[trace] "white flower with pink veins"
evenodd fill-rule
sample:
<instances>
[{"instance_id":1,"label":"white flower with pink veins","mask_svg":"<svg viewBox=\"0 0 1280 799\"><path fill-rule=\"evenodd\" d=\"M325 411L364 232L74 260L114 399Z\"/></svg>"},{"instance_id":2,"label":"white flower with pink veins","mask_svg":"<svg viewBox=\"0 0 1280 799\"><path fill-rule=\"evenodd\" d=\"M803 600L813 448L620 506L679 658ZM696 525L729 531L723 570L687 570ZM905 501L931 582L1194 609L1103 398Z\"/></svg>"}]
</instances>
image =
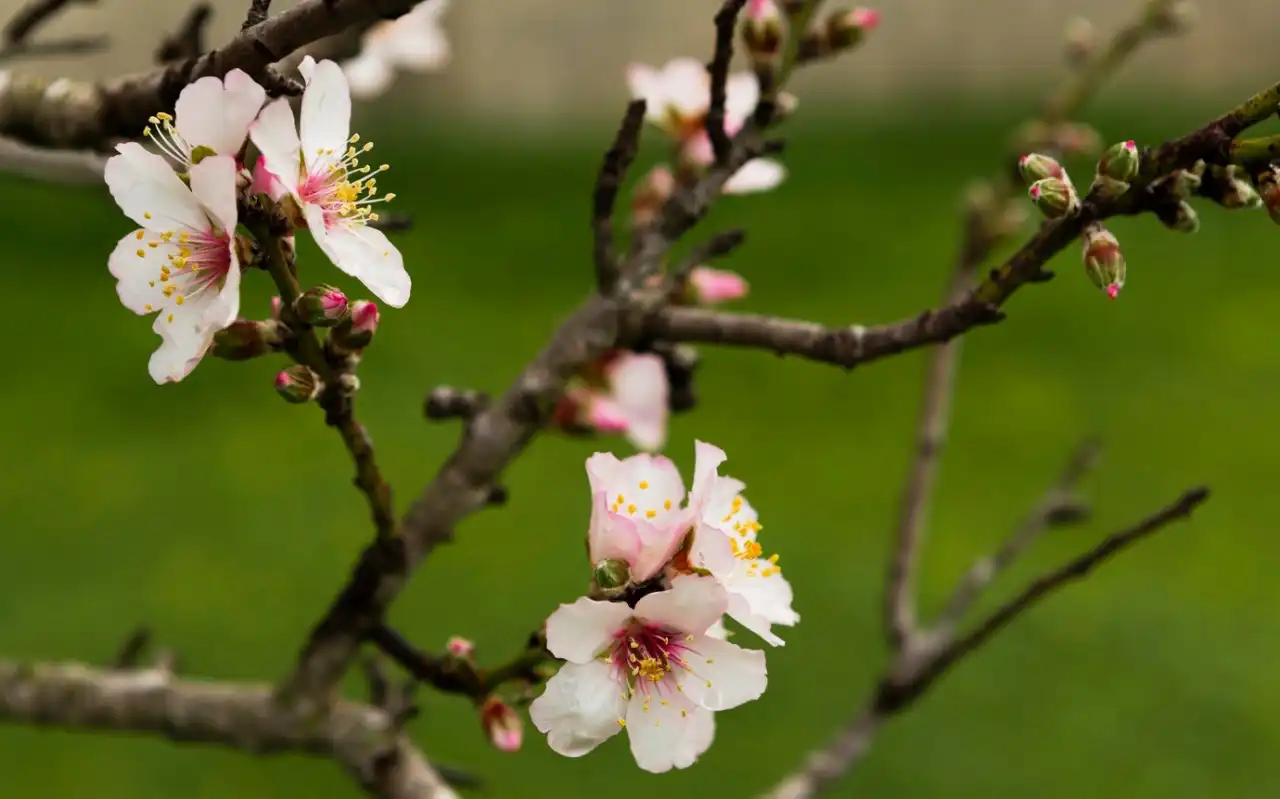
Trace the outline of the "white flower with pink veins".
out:
<instances>
[{"instance_id":1,"label":"white flower with pink veins","mask_svg":"<svg viewBox=\"0 0 1280 799\"><path fill-rule=\"evenodd\" d=\"M530 707L530 717L554 751L569 757L582 756L625 728L633 755L641 769L656 773L691 766L714 739L714 712L730 709L760 697L768 684L764 653L741 648L705 633L727 608L727 593L713 578L681 575L668 590L644 596L633 609L623 602L604 602L583 598L560 607L546 622L547 649L566 662Z\"/></svg>"},{"instance_id":2,"label":"white flower with pink veins","mask_svg":"<svg viewBox=\"0 0 1280 799\"><path fill-rule=\"evenodd\" d=\"M371 142L358 147L359 135L349 135L351 103L347 79L336 63L327 60L317 63L308 55L298 67L307 84L301 102L300 127L296 127L293 111L285 97L266 105L250 129L250 137L261 153L264 167L299 208L306 226L321 249L338 268L360 281L391 307L402 308L409 298L411 283L400 253L382 232L368 225L378 217L371 207L394 197L393 193L377 198L376 176L389 169L386 164L374 169L360 164L359 158L373 148Z\"/></svg>"}]
</instances>

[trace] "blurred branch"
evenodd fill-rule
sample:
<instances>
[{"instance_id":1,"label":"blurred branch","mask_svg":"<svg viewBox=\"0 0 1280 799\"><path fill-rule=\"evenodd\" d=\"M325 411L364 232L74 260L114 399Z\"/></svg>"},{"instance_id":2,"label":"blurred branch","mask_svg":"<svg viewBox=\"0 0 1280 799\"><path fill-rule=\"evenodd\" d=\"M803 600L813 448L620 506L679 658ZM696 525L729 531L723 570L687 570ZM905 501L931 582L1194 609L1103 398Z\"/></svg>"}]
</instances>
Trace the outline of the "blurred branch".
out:
<instances>
[{"instance_id":1,"label":"blurred branch","mask_svg":"<svg viewBox=\"0 0 1280 799\"><path fill-rule=\"evenodd\" d=\"M40 28L70 6L76 4L96 4L97 0L31 0L11 17L3 31L3 43L0 47L0 63L22 57L83 54L105 48L110 40L105 35L68 38L49 42L29 42L30 37Z\"/></svg>"},{"instance_id":2,"label":"blurred branch","mask_svg":"<svg viewBox=\"0 0 1280 799\"><path fill-rule=\"evenodd\" d=\"M597 287L604 295L614 291L619 278L617 253L615 249L613 221L617 195L625 175L636 155L647 104L641 99L629 103L612 145L605 155L596 182L593 194L594 261Z\"/></svg>"},{"instance_id":3,"label":"blurred branch","mask_svg":"<svg viewBox=\"0 0 1280 799\"><path fill-rule=\"evenodd\" d=\"M207 25L212 16L212 8L208 2L198 2L190 10L177 30L163 38L154 55L154 59L159 65L196 58L205 51L204 34Z\"/></svg>"},{"instance_id":4,"label":"blurred branch","mask_svg":"<svg viewBox=\"0 0 1280 799\"><path fill-rule=\"evenodd\" d=\"M1210 495L1207 488L1197 488L1188 490L1174 502L1128 528L1108 536L1098 546L1027 584L1013 599L975 624L969 632L956 636L947 620L935 628L914 633L896 650L872 697L827 745L811 753L803 765L763 796L767 799L807 799L813 797L850 770L868 749L878 727L916 701L953 665L988 641L993 635L1044 598L1070 582L1082 578L1112 556L1175 521L1186 518ZM1009 557L1018 554L1033 535L1027 531L1054 522L1053 515L1033 516L1037 524L1022 527L999 551Z\"/></svg>"},{"instance_id":5,"label":"blurred branch","mask_svg":"<svg viewBox=\"0 0 1280 799\"><path fill-rule=\"evenodd\" d=\"M385 799L454 799L455 794L389 715L377 707L346 701L336 702L322 720L298 715L277 704L268 685L176 679L165 655L153 666L138 667L146 640L141 631L127 641L114 669L97 669L77 663L28 663L0 660L0 722L85 731L105 731L154 735L179 743L212 744L256 755L295 753L324 757L336 761L368 794Z\"/></svg>"},{"instance_id":6,"label":"blurred branch","mask_svg":"<svg viewBox=\"0 0 1280 799\"><path fill-rule=\"evenodd\" d=\"M468 389L459 389L448 386L439 386L431 391L424 405L425 415L430 419L438 421L453 418L471 419L489 404L489 397L482 392Z\"/></svg>"},{"instance_id":7,"label":"blurred branch","mask_svg":"<svg viewBox=\"0 0 1280 799\"><path fill-rule=\"evenodd\" d=\"M52 150L37 148L0 137L0 172L21 176L29 179L53 183L71 184L102 183L105 158L91 151Z\"/></svg>"},{"instance_id":8,"label":"blurred branch","mask_svg":"<svg viewBox=\"0 0 1280 799\"><path fill-rule=\"evenodd\" d=\"M0 83L0 134L32 144L56 148L99 149L112 139L138 136L152 114L172 109L183 87L203 76L222 76L236 67L262 80L270 92L295 91L297 82L281 78L273 86L271 65L312 43L411 9L418 0L381 0L375 4L363 0L302 0L298 4L237 34L229 42L194 59L170 64L147 73L91 83L59 79L59 92L47 91L53 79L10 72Z\"/></svg>"}]
</instances>

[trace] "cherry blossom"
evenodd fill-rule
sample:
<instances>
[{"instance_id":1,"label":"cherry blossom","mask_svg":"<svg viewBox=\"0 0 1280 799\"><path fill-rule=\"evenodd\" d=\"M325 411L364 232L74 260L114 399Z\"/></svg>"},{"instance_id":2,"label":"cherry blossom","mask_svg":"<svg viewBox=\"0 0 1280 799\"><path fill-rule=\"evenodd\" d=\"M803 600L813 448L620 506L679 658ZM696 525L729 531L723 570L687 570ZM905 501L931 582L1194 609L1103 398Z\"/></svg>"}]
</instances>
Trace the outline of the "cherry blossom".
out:
<instances>
[{"instance_id":1,"label":"cherry blossom","mask_svg":"<svg viewBox=\"0 0 1280 799\"><path fill-rule=\"evenodd\" d=\"M368 99L384 93L392 83L397 69L416 72L425 72L443 67L451 57L451 47L440 25L440 17L448 6L447 0L425 0L397 19L377 22L362 35L360 53L354 58L343 62L341 67L349 82L352 96L358 99Z\"/></svg>"},{"instance_id":2,"label":"cherry blossom","mask_svg":"<svg viewBox=\"0 0 1280 799\"><path fill-rule=\"evenodd\" d=\"M689 284L693 292L693 297L698 304L712 305L745 297L749 289L747 282L742 276L732 271L700 266L690 271Z\"/></svg>"},{"instance_id":3,"label":"cherry blossom","mask_svg":"<svg viewBox=\"0 0 1280 799\"><path fill-rule=\"evenodd\" d=\"M407 303L412 285L400 253L381 231L367 225L378 216L370 210L373 204L393 199L392 193L378 199L375 176L389 169L385 164L376 169L360 165L359 158L373 148L370 142L358 148L359 135L348 136L351 108L348 81L336 63L305 58L298 68L307 83L301 103L300 134L288 102L284 97L265 106L250 129L250 136L263 156L265 168L275 177L299 208L302 220L319 246L338 268L362 282L380 299L397 309Z\"/></svg>"},{"instance_id":4,"label":"cherry blossom","mask_svg":"<svg viewBox=\"0 0 1280 799\"><path fill-rule=\"evenodd\" d=\"M150 118L150 125L144 129L144 135L155 143L161 153L174 162L182 172L207 155L238 156L246 140L250 126L260 111L266 98L265 90L242 70L234 68L223 78L205 76L182 88L175 106L175 117L163 112Z\"/></svg>"},{"instance_id":5,"label":"cherry blossom","mask_svg":"<svg viewBox=\"0 0 1280 799\"><path fill-rule=\"evenodd\" d=\"M162 345L150 358L149 371L156 383L175 382L187 376L211 346L213 334L235 321L239 310L240 267L236 249L236 161L230 156L207 156L189 167L189 187L163 158L132 142L119 145L105 167L105 180L116 203L140 228L122 238L111 254L107 266L117 281L117 293L125 306L139 315L157 313L152 329L162 337Z\"/></svg>"},{"instance_id":6,"label":"cherry blossom","mask_svg":"<svg viewBox=\"0 0 1280 799\"><path fill-rule=\"evenodd\" d=\"M546 622L547 649L567 663L548 681L544 693L530 705L530 718L554 751L571 758L584 755L625 728L632 753L641 769L656 773L691 766L711 745L714 735L713 712L727 710L760 697L768 684L764 653L745 649L705 634L727 607L728 597L718 582L706 577L681 576L666 590L644 596L635 606L583 598L560 607Z\"/></svg>"}]
</instances>

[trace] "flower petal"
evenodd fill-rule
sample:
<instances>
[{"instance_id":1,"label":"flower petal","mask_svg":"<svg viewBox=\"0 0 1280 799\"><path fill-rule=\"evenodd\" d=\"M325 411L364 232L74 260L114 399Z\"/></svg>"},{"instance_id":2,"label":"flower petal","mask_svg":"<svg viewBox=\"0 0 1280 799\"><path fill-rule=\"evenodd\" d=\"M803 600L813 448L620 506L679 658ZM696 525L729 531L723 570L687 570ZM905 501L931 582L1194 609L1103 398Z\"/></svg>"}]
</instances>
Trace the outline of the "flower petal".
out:
<instances>
[{"instance_id":1,"label":"flower petal","mask_svg":"<svg viewBox=\"0 0 1280 799\"><path fill-rule=\"evenodd\" d=\"M361 282L381 300L392 307L401 308L407 303L411 290L411 279L404 267L402 255L380 230L361 225L339 225L328 228L322 239L317 236L317 242L337 267ZM315 206L309 206L304 210L313 235L317 229L314 212L321 210ZM319 229L323 229L323 216L321 212Z\"/></svg>"},{"instance_id":2,"label":"flower petal","mask_svg":"<svg viewBox=\"0 0 1280 799\"><path fill-rule=\"evenodd\" d=\"M596 392L587 391L584 400L586 407L586 423L595 430L602 433L620 433L628 430L628 420L622 409L616 401L610 397Z\"/></svg>"},{"instance_id":3,"label":"flower petal","mask_svg":"<svg viewBox=\"0 0 1280 799\"><path fill-rule=\"evenodd\" d=\"M191 192L213 216L221 230L228 233L234 233L237 225L237 167L234 157L221 155L206 158L191 167L189 172ZM210 226L206 223L203 229L207 230Z\"/></svg>"},{"instance_id":4,"label":"flower petal","mask_svg":"<svg viewBox=\"0 0 1280 799\"><path fill-rule=\"evenodd\" d=\"M642 354L627 353L612 361L605 370L615 401L626 419L628 436L639 449L660 450L666 439L669 408L669 386L665 363L661 357L650 353Z\"/></svg>"},{"instance_id":5,"label":"flower petal","mask_svg":"<svg viewBox=\"0 0 1280 799\"><path fill-rule=\"evenodd\" d=\"M382 55L366 48L355 57L343 62L341 66L347 79L352 97L362 100L369 100L382 94L390 87L395 75L394 70Z\"/></svg>"},{"instance_id":6,"label":"flower petal","mask_svg":"<svg viewBox=\"0 0 1280 799\"><path fill-rule=\"evenodd\" d=\"M297 196L301 163L300 144L293 113L287 99L281 98L267 105L250 127L249 136L262 155L265 168L292 194Z\"/></svg>"},{"instance_id":7,"label":"flower petal","mask_svg":"<svg viewBox=\"0 0 1280 799\"><path fill-rule=\"evenodd\" d=\"M748 293L749 286L745 279L737 273L729 270L723 270L704 266L694 268L690 273L689 280L695 291L699 302L706 304L716 304L742 298Z\"/></svg>"},{"instance_id":8,"label":"flower petal","mask_svg":"<svg viewBox=\"0 0 1280 799\"><path fill-rule=\"evenodd\" d=\"M167 324L164 315L157 317L153 329L162 335L162 344L151 356L148 367L149 373L157 384L181 381L195 368L208 350L211 340L188 335L172 336L164 334L162 325Z\"/></svg>"},{"instance_id":9,"label":"flower petal","mask_svg":"<svg viewBox=\"0 0 1280 799\"><path fill-rule=\"evenodd\" d=\"M571 604L562 604L546 621L547 649L556 657L575 663L590 663L612 640L614 635L632 615L632 610L624 603L604 602L582 597Z\"/></svg>"},{"instance_id":10,"label":"flower petal","mask_svg":"<svg viewBox=\"0 0 1280 799\"><path fill-rule=\"evenodd\" d=\"M716 638L696 634L682 655L690 673L682 682L683 693L693 702L714 711L730 709L760 697L767 687L767 671L764 652L757 650L749 650Z\"/></svg>"},{"instance_id":11,"label":"flower petal","mask_svg":"<svg viewBox=\"0 0 1280 799\"><path fill-rule=\"evenodd\" d=\"M726 612L729 599L724 588L713 578L691 575L682 575L673 580L670 589L645 596L636 605L634 615L647 621L679 631L698 634L703 633Z\"/></svg>"},{"instance_id":12,"label":"flower petal","mask_svg":"<svg viewBox=\"0 0 1280 799\"><path fill-rule=\"evenodd\" d=\"M666 112L664 86L659 72L649 65L641 63L632 63L627 66L625 71L626 81L633 99L642 99L646 101L646 120L657 123L664 121Z\"/></svg>"},{"instance_id":13,"label":"flower petal","mask_svg":"<svg viewBox=\"0 0 1280 799\"><path fill-rule=\"evenodd\" d=\"M741 595L731 592L729 596L729 605L727 614L744 627L754 633L771 646L784 646L786 642L773 632L769 620L754 612L748 600Z\"/></svg>"},{"instance_id":14,"label":"flower petal","mask_svg":"<svg viewBox=\"0 0 1280 799\"><path fill-rule=\"evenodd\" d=\"M589 457L586 462L586 470L588 475L590 488L593 494L615 488L618 481L617 473L621 466L621 462L610 452L598 452Z\"/></svg>"},{"instance_id":15,"label":"flower petal","mask_svg":"<svg viewBox=\"0 0 1280 799\"><path fill-rule=\"evenodd\" d=\"M710 747L714 736L714 718L711 712L691 702L681 694L676 693L663 700L647 700L640 694L636 694L628 704L626 720L631 751L641 769L654 773L662 773L675 768L688 768Z\"/></svg>"},{"instance_id":16,"label":"flower petal","mask_svg":"<svg viewBox=\"0 0 1280 799\"><path fill-rule=\"evenodd\" d=\"M621 461L612 473L610 481L592 490L607 490L615 511L631 517L646 519L653 524L661 526L673 522L680 513L680 506L685 494L684 485L678 469L669 458L641 453Z\"/></svg>"},{"instance_id":17,"label":"flower petal","mask_svg":"<svg viewBox=\"0 0 1280 799\"><path fill-rule=\"evenodd\" d=\"M771 623L792 626L799 622L801 616L791 607L794 600L793 589L780 572L774 571L765 576L765 572L773 565L766 560L758 559L753 561L740 561L726 583L726 588L733 595L741 596L748 604L752 612Z\"/></svg>"},{"instance_id":18,"label":"flower petal","mask_svg":"<svg viewBox=\"0 0 1280 799\"><path fill-rule=\"evenodd\" d=\"M666 103L683 117L691 117L703 115L707 112L710 101L710 79L705 65L699 60L687 57L673 59L666 64L661 74Z\"/></svg>"},{"instance_id":19,"label":"flower petal","mask_svg":"<svg viewBox=\"0 0 1280 799\"><path fill-rule=\"evenodd\" d=\"M721 190L725 194L746 194L771 190L781 184L786 175L785 167L775 161L760 158L749 161L728 179Z\"/></svg>"},{"instance_id":20,"label":"flower petal","mask_svg":"<svg viewBox=\"0 0 1280 799\"><path fill-rule=\"evenodd\" d=\"M620 731L618 721L626 712L625 688L612 666L598 660L583 664L567 663L548 681L543 694L533 701L529 709L530 718L538 730L547 734L550 747L559 754L575 758L587 753Z\"/></svg>"},{"instance_id":21,"label":"flower petal","mask_svg":"<svg viewBox=\"0 0 1280 799\"><path fill-rule=\"evenodd\" d=\"M599 492L594 498L588 536L589 558L593 564L605 559L615 558L625 562L630 566L638 561L641 550L641 540L634 521L608 511L608 498L604 492Z\"/></svg>"},{"instance_id":22,"label":"flower petal","mask_svg":"<svg viewBox=\"0 0 1280 799\"><path fill-rule=\"evenodd\" d=\"M175 125L179 133L192 147L207 146L220 155L236 156L243 145L249 129L266 99L265 90L242 70L236 69L227 74L225 80L210 76L201 78L185 87L180 94L175 109Z\"/></svg>"},{"instance_id":23,"label":"flower petal","mask_svg":"<svg viewBox=\"0 0 1280 799\"><path fill-rule=\"evenodd\" d=\"M726 83L726 101L725 105L726 121L726 127L739 128L754 111L759 101L759 84L755 76L749 72L739 72L728 76Z\"/></svg>"},{"instance_id":24,"label":"flower petal","mask_svg":"<svg viewBox=\"0 0 1280 799\"><path fill-rule=\"evenodd\" d=\"M206 228L207 224L205 213L189 189L178 177L164 158L145 149L135 141L117 145L118 154L108 159L104 171L104 177L112 196L125 214L138 225L152 231L162 231Z\"/></svg>"},{"instance_id":25,"label":"flower petal","mask_svg":"<svg viewBox=\"0 0 1280 799\"><path fill-rule=\"evenodd\" d=\"M140 315L156 312L168 303L159 280L160 268L169 263L169 256L178 254L176 245L160 241L155 248L149 247L145 237L145 231L136 231L120 239L108 260L109 271L117 280L116 289L122 305ZM138 232L143 233L144 239L138 239Z\"/></svg>"},{"instance_id":26,"label":"flower petal","mask_svg":"<svg viewBox=\"0 0 1280 799\"><path fill-rule=\"evenodd\" d=\"M300 114L300 127L303 156L309 170L319 159L330 160L346 151L349 145L351 106L349 85L341 68L334 61L324 60L315 64L306 77L307 85L303 95Z\"/></svg>"},{"instance_id":27,"label":"flower petal","mask_svg":"<svg viewBox=\"0 0 1280 799\"><path fill-rule=\"evenodd\" d=\"M722 449L701 441L695 441L695 465L693 482L690 493L689 506L696 516L701 516L715 486L718 467L728 458Z\"/></svg>"},{"instance_id":28,"label":"flower petal","mask_svg":"<svg viewBox=\"0 0 1280 799\"><path fill-rule=\"evenodd\" d=\"M705 523L699 523L689 555L689 560L694 566L708 570L718 579L723 581L723 576L732 573L739 562L735 556L729 536L721 530Z\"/></svg>"},{"instance_id":29,"label":"flower petal","mask_svg":"<svg viewBox=\"0 0 1280 799\"><path fill-rule=\"evenodd\" d=\"M683 543L688 531L688 525L683 523L684 515L680 514L674 519L662 524L651 524L647 520L636 518L634 522L641 544L640 553L632 565L632 580L638 582L650 579L663 569L673 558Z\"/></svg>"}]
</instances>

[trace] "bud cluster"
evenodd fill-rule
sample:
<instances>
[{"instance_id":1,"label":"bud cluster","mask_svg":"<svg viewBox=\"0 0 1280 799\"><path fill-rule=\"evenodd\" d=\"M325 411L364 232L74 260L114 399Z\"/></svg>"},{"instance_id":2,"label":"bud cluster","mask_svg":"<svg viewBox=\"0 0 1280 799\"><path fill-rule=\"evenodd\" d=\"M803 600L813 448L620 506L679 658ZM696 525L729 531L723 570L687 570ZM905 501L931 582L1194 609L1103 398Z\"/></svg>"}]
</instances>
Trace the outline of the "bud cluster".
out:
<instances>
[{"instance_id":1,"label":"bud cluster","mask_svg":"<svg viewBox=\"0 0 1280 799\"><path fill-rule=\"evenodd\" d=\"M1046 155L1035 153L1031 153L1020 158L1018 164L1019 171L1024 180L1029 184L1028 195L1037 207L1046 218L1053 219L1074 215L1079 211L1080 201L1070 177L1058 161Z\"/></svg>"}]
</instances>

